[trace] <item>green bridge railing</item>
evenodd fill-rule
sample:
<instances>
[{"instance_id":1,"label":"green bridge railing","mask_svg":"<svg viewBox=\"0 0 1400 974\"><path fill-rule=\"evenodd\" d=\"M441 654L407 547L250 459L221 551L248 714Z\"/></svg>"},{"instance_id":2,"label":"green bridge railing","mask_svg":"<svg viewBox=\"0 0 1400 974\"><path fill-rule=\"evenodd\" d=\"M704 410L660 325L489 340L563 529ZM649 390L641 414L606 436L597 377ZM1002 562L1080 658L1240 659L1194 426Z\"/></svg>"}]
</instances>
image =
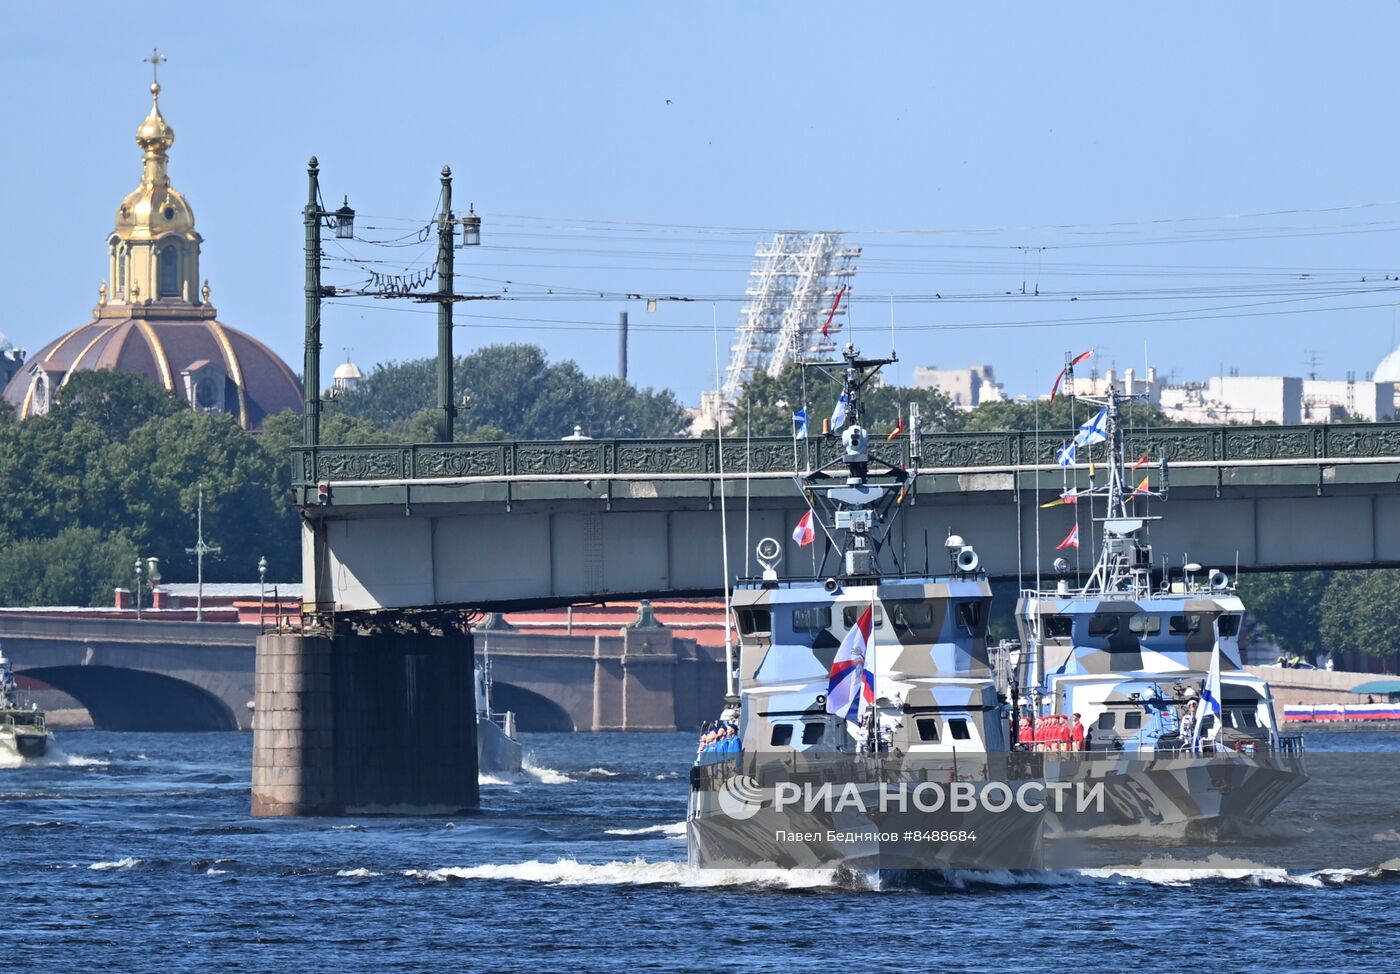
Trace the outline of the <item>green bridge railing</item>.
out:
<instances>
[{"instance_id":1,"label":"green bridge railing","mask_svg":"<svg viewBox=\"0 0 1400 974\"><path fill-rule=\"evenodd\" d=\"M713 437L639 440L615 439L399 445L320 446L294 449L293 481L304 488L322 481L371 480L427 480L468 477L679 474L718 475L718 443ZM1219 462L1280 459L1332 459L1400 456L1400 423L1289 426L1166 427L1125 433L1127 453L1135 457L1145 452L1154 460ZM923 434L921 465L938 468L999 467L1054 463L1056 451L1072 434L1067 431L1043 431L1038 435L1028 432L964 432ZM792 471L794 464L793 440L786 438L755 438L748 444L736 439L724 443L724 466L728 473ZM838 439L819 437L797 444L804 464L820 465L841 453ZM876 455L906 467L909 462L907 437L871 445Z\"/></svg>"}]
</instances>

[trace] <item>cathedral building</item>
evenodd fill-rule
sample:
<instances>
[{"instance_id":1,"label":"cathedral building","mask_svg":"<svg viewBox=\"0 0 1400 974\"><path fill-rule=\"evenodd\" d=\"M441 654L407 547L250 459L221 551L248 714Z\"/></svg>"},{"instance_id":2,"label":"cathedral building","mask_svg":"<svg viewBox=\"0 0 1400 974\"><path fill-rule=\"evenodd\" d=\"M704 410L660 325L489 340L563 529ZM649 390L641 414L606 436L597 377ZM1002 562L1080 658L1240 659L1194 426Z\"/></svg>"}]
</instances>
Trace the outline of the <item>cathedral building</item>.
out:
<instances>
[{"instance_id":1,"label":"cathedral building","mask_svg":"<svg viewBox=\"0 0 1400 974\"><path fill-rule=\"evenodd\" d=\"M200 278L200 237L191 205L170 183L167 158L176 136L159 109L160 84L151 83L152 109L137 129L136 141L143 153L141 184L121 202L107 244L107 279L102 282L93 318L48 343L31 357L8 362L4 395L22 419L47 412L73 372L109 368L138 374L160 385L195 409L229 413L244 429L258 430L265 417L284 410L302 411L302 388L296 376L278 356L255 338L218 321L208 282Z\"/></svg>"}]
</instances>

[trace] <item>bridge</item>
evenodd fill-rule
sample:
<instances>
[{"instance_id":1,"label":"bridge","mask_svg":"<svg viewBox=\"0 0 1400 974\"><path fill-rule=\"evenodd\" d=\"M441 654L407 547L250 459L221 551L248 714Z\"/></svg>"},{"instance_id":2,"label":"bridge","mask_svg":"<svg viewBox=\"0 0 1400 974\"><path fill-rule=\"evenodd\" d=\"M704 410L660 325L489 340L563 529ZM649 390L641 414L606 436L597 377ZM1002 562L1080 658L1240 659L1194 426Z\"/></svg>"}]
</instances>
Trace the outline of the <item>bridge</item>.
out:
<instances>
[{"instance_id":1,"label":"bridge","mask_svg":"<svg viewBox=\"0 0 1400 974\"><path fill-rule=\"evenodd\" d=\"M244 624L84 617L77 615L34 615L0 612L0 640L17 673L36 679L72 696L88 711L97 727L114 730L235 730L251 728L254 693L253 661L257 627Z\"/></svg>"},{"instance_id":2,"label":"bridge","mask_svg":"<svg viewBox=\"0 0 1400 974\"><path fill-rule=\"evenodd\" d=\"M815 574L813 555L787 540L804 503L793 487L794 444L787 439L725 441L721 479L719 445L713 438L391 446L323 446L295 451L294 480L304 519L303 563L307 612L348 612L428 606L491 608L568 604L608 598L719 594L723 578L719 500L727 499L730 569L738 574L755 571L750 548L763 535L784 540L787 572ZM1181 427L1128 431L1126 452L1153 458L1142 470L1159 487L1158 457L1168 459L1170 502L1143 501L1143 513L1169 515L1150 531L1157 556L1248 570L1400 565L1400 423L1340 425ZM1040 509L1068 485L1088 486L1089 466L1062 471L1054 456L1070 432L937 433L923 436L917 484L892 537L892 547L908 568L941 567L943 539L951 529L976 547L989 574L1000 579L1049 570L1057 543L1079 517L1086 540L1092 527L1086 506ZM908 439L875 445L876 454L911 468ZM833 438L803 444L814 466L832 458L840 447Z\"/></svg>"}]
</instances>

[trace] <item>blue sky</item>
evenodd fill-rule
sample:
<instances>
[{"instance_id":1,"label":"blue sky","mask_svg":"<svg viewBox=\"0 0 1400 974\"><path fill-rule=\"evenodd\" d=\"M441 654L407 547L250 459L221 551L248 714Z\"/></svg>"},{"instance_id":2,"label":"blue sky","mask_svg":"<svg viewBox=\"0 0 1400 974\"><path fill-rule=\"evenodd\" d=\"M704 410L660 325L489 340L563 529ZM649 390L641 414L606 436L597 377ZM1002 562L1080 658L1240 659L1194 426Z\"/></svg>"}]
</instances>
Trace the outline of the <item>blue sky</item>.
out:
<instances>
[{"instance_id":1,"label":"blue sky","mask_svg":"<svg viewBox=\"0 0 1400 974\"><path fill-rule=\"evenodd\" d=\"M88 315L106 267L104 241L118 203L140 178L134 130L148 108L149 49L162 48L162 111L177 132L170 173L194 206L204 239L203 266L222 320L259 336L300 369L303 326L302 216L307 156L320 157L326 201L348 194L365 238L409 236L432 216L440 166L453 166L456 200L482 213L484 247L458 253L459 290L529 298L459 306L458 350L509 340L536 341L594 374L614 369L616 312L633 312L632 378L674 388L689 402L714 383L712 315L728 347L755 244L775 228L838 228L863 249L852 314L857 343L874 352L890 345L891 295L903 365L992 363L1012 394L1044 391L1067 351L1099 346L1102 365L1151 363L1189 379L1219 371L1301 374L1313 349L1323 376L1365 375L1395 341L1400 283L1376 279L1400 272L1400 129L1393 120L1397 4L980 4L705 3L145 3L139 16L110 4L23 2L7 4L3 177L12 232L0 236L0 265L12 270L0 331L31 351ZM348 346L359 364L433 354L436 322L426 308L361 299L326 310L326 376ZM327 279L351 285L364 276L344 255L422 266L433 246L388 249L357 243L333 256ZM649 313L615 293L694 296ZM568 288L608 295L603 300L560 300Z\"/></svg>"}]
</instances>

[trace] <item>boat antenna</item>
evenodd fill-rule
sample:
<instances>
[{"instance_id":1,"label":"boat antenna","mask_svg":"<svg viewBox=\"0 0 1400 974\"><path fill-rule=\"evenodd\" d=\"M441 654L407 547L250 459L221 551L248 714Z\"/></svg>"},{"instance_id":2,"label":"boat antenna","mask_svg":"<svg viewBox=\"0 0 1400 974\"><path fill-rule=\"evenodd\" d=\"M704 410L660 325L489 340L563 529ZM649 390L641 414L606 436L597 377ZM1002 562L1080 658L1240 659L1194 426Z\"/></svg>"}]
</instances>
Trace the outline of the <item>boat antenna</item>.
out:
<instances>
[{"instance_id":1,"label":"boat antenna","mask_svg":"<svg viewBox=\"0 0 1400 974\"><path fill-rule=\"evenodd\" d=\"M725 661L726 691L724 719L734 719L733 710L738 703L735 690L732 610L728 553L727 510L725 495L725 476L723 438L723 430L725 415L724 403L720 402L717 409L716 424L722 543L722 558L725 635ZM712 303L712 326L716 388L720 388L719 349L719 336L717 322L717 306Z\"/></svg>"},{"instance_id":2,"label":"boat antenna","mask_svg":"<svg viewBox=\"0 0 1400 974\"><path fill-rule=\"evenodd\" d=\"M752 439L751 435L752 405L752 400L750 396L746 403L745 476L744 544L745 558L745 577L751 577L750 561L751 543L750 533L751 477L751 467Z\"/></svg>"}]
</instances>

